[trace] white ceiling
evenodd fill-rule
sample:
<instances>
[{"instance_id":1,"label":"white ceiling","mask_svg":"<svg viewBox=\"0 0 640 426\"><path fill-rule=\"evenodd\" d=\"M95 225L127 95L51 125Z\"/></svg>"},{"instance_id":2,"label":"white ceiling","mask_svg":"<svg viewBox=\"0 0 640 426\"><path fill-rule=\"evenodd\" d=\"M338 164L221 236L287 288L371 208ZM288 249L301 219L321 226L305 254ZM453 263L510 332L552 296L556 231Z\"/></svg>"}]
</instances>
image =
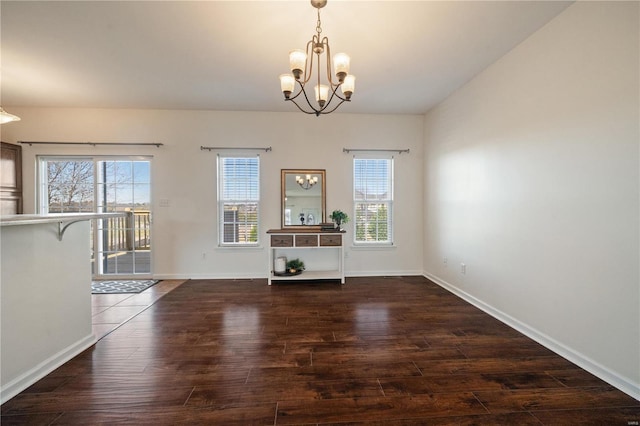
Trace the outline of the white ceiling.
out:
<instances>
[{"instance_id":1,"label":"white ceiling","mask_svg":"<svg viewBox=\"0 0 640 426\"><path fill-rule=\"evenodd\" d=\"M295 106L283 101L277 75L288 71L288 51L304 47L315 31L316 11L307 0L287 1L9 1L0 2L1 26L1 98L3 107L16 106L137 108L260 111L295 111ZM340 108L339 112L417 114L424 113L525 39L567 7L571 2L547 1L330 1L321 12L323 34L328 37L333 52L344 51L352 57L351 72L358 78L352 102Z\"/></svg>"}]
</instances>

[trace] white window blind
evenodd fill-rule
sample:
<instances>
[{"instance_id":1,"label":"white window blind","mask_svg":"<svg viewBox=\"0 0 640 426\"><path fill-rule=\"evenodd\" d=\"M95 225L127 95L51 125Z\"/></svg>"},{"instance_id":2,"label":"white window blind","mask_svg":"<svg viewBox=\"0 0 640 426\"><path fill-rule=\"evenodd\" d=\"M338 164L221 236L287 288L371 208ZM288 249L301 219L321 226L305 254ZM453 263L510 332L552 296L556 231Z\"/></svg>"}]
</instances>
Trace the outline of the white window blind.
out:
<instances>
[{"instance_id":1,"label":"white window blind","mask_svg":"<svg viewBox=\"0 0 640 426\"><path fill-rule=\"evenodd\" d=\"M219 184L218 195L219 219L219 245L241 246L246 245L256 245L258 241L259 229L259 160L259 156L243 157L232 157L218 156L218 180Z\"/></svg>"},{"instance_id":2,"label":"white window blind","mask_svg":"<svg viewBox=\"0 0 640 426\"><path fill-rule=\"evenodd\" d=\"M393 242L392 233L393 174L393 158L354 158L354 196L355 228L354 243L390 244Z\"/></svg>"}]
</instances>

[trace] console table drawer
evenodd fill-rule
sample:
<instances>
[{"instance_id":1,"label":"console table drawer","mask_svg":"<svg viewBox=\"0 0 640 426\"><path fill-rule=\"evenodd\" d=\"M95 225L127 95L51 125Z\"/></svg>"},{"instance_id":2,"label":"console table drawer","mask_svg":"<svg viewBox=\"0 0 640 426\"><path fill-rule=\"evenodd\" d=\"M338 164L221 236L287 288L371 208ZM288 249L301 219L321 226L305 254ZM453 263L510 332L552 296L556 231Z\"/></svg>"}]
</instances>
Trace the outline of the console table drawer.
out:
<instances>
[{"instance_id":1,"label":"console table drawer","mask_svg":"<svg viewBox=\"0 0 640 426\"><path fill-rule=\"evenodd\" d=\"M310 235L298 234L296 235L295 236L295 245L298 247L314 247L318 246L318 240L317 235Z\"/></svg>"},{"instance_id":2,"label":"console table drawer","mask_svg":"<svg viewBox=\"0 0 640 426\"><path fill-rule=\"evenodd\" d=\"M292 247L293 245L293 235L271 235L271 246L274 247Z\"/></svg>"},{"instance_id":3,"label":"console table drawer","mask_svg":"<svg viewBox=\"0 0 640 426\"><path fill-rule=\"evenodd\" d=\"M342 235L320 235L320 246L341 246L342 244Z\"/></svg>"}]
</instances>

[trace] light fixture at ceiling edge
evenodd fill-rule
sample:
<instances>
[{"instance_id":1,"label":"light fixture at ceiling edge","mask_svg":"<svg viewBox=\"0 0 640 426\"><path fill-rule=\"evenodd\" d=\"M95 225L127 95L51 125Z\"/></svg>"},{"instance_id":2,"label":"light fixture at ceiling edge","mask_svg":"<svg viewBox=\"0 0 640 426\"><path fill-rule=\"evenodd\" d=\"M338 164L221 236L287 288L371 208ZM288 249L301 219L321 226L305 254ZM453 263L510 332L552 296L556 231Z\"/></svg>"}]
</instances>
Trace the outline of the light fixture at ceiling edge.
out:
<instances>
[{"instance_id":1,"label":"light fixture at ceiling edge","mask_svg":"<svg viewBox=\"0 0 640 426\"><path fill-rule=\"evenodd\" d=\"M8 123L14 121L18 121L22 120L18 116L11 114L7 112L1 107L0 108L0 124L3 124Z\"/></svg>"},{"instance_id":2,"label":"light fixture at ceiling edge","mask_svg":"<svg viewBox=\"0 0 640 426\"><path fill-rule=\"evenodd\" d=\"M354 91L355 77L349 73L350 59L346 53L337 53L332 60L328 38L320 36L322 32L320 16L320 9L326 5L327 0L311 0L311 5L317 9L317 20L316 33L307 44L305 51L299 50L290 51L289 58L291 73L280 75L281 88L286 101L291 101L304 113L317 115L328 114L334 111L344 102L349 102ZM314 56L316 56L317 82L314 88L316 107L306 92L305 87L313 78ZM320 62L322 54L325 54L326 70L326 84L321 84L321 77ZM306 105L300 105L296 100L301 94L306 101ZM337 93L339 87L342 92L342 96ZM332 67L336 75L332 77ZM297 83L298 91L294 94ZM334 77L338 80L334 83Z\"/></svg>"}]
</instances>

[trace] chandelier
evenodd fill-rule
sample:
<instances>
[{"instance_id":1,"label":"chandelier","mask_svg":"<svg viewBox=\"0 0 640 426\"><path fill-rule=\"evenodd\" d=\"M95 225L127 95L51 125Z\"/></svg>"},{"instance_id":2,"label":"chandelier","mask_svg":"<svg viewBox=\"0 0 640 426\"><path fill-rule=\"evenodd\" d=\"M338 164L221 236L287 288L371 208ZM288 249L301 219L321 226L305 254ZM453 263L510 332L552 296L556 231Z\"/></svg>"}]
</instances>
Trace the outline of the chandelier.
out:
<instances>
[{"instance_id":1,"label":"chandelier","mask_svg":"<svg viewBox=\"0 0 640 426\"><path fill-rule=\"evenodd\" d=\"M284 95L285 101L291 101L304 113L317 115L328 114L336 110L345 101L349 102L355 86L355 77L349 73L350 59L346 53L339 53L334 56L332 61L328 38L320 36L322 32L320 16L320 9L326 5L327 0L311 0L311 5L317 9L317 20L316 33L308 43L305 50L294 50L290 52L289 58L291 73L280 75L281 89ZM314 57L315 55L316 76L314 80L315 102L312 102L306 90L306 86L314 76ZM322 55L326 64L326 75L324 83L321 78L321 59ZM302 95L307 104L302 106L295 100ZM338 93L338 88L341 88L342 96ZM297 82L298 91L294 94ZM334 77L330 70L334 68Z\"/></svg>"},{"instance_id":2,"label":"chandelier","mask_svg":"<svg viewBox=\"0 0 640 426\"><path fill-rule=\"evenodd\" d=\"M300 176L296 176L296 181L303 189L308 190L315 185L318 181L318 177L307 174L304 178Z\"/></svg>"}]
</instances>

